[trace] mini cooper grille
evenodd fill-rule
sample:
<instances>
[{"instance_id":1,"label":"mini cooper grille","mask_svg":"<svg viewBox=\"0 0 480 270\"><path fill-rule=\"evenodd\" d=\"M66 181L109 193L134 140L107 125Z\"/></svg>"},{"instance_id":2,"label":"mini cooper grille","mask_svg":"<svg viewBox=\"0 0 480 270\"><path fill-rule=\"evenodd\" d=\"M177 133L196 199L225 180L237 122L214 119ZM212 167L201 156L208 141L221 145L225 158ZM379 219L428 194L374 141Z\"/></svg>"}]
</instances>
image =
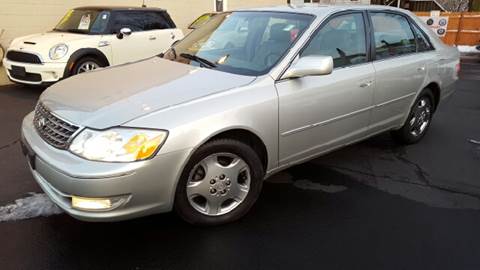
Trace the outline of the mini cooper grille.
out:
<instances>
[{"instance_id":1,"label":"mini cooper grille","mask_svg":"<svg viewBox=\"0 0 480 270\"><path fill-rule=\"evenodd\" d=\"M25 63L40 64L42 63L40 59L37 55L29 53L17 51L8 51L7 56L6 54L7 59L12 61Z\"/></svg>"},{"instance_id":2,"label":"mini cooper grille","mask_svg":"<svg viewBox=\"0 0 480 270\"><path fill-rule=\"evenodd\" d=\"M55 147L61 149L66 149L68 146L69 140L74 133L79 129L79 127L68 123L62 120L54 115L42 104L38 103L35 110L34 120L33 120L35 128L39 134L46 142Z\"/></svg>"}]
</instances>

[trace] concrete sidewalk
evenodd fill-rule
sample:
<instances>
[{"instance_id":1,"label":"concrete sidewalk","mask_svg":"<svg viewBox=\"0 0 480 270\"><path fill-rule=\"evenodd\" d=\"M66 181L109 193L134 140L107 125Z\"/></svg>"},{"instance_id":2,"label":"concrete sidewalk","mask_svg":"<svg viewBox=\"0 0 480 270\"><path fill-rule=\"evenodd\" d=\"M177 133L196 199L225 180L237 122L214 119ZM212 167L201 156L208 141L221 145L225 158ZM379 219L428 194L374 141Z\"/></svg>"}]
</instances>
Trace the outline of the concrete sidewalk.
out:
<instances>
[{"instance_id":1,"label":"concrete sidewalk","mask_svg":"<svg viewBox=\"0 0 480 270\"><path fill-rule=\"evenodd\" d=\"M11 83L8 78L5 70L3 66L0 66L0 86L2 85L6 85L11 84Z\"/></svg>"}]
</instances>

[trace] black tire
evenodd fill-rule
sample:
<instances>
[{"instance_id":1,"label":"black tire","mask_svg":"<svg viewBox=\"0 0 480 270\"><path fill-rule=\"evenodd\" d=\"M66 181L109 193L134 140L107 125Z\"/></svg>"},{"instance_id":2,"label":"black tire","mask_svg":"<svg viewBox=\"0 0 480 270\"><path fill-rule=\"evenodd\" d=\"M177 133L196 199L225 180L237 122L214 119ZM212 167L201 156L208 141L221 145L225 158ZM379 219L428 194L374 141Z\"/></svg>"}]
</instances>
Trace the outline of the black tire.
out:
<instances>
[{"instance_id":1,"label":"black tire","mask_svg":"<svg viewBox=\"0 0 480 270\"><path fill-rule=\"evenodd\" d=\"M211 226L223 224L238 220L246 214L254 204L260 194L262 187L264 174L264 170L260 159L255 151L251 147L244 143L236 140L228 139L218 139L207 143L202 146L194 153L185 167L179 180L176 190L174 206L176 212L183 220L196 225ZM244 200L228 213L216 216L210 216L200 212L191 205L187 196L187 184L192 171L203 159L217 153L230 153L242 158L249 167L250 175L250 185L249 190Z\"/></svg>"},{"instance_id":2,"label":"black tire","mask_svg":"<svg viewBox=\"0 0 480 270\"><path fill-rule=\"evenodd\" d=\"M74 63L72 70L71 68L70 76L76 75L80 73L82 73L80 69L87 63L93 63L99 67L103 67L106 66L102 61L94 57L86 56L88 57L83 57L78 60Z\"/></svg>"},{"instance_id":3,"label":"black tire","mask_svg":"<svg viewBox=\"0 0 480 270\"><path fill-rule=\"evenodd\" d=\"M410 110L409 115L405 123L400 129L392 131L392 137L398 142L402 144L413 144L418 142L424 137L428 130L432 121L434 110L435 112L435 101L434 96L431 90L426 87L420 94L415 101L411 109ZM411 122L413 121L417 124L419 117L419 106L422 101L426 101L426 108L429 108L429 114L420 119L424 119L428 120L428 122L422 131L415 132L414 127Z\"/></svg>"}]
</instances>

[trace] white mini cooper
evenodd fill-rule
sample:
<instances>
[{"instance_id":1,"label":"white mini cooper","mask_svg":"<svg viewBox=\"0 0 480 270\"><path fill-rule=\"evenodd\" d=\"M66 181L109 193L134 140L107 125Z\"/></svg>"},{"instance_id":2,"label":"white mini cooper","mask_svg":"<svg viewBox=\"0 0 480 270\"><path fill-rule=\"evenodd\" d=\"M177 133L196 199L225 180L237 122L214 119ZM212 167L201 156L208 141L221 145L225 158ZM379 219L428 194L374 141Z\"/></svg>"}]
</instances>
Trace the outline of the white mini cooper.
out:
<instances>
[{"instance_id":1,"label":"white mini cooper","mask_svg":"<svg viewBox=\"0 0 480 270\"><path fill-rule=\"evenodd\" d=\"M83 7L70 10L51 32L26 36L13 40L7 51L3 63L11 80L18 83L38 85L43 84L50 84L66 77L98 68L140 60L162 53L176 41L184 37L181 30L177 28L166 10L154 8L104 7Z\"/></svg>"}]
</instances>

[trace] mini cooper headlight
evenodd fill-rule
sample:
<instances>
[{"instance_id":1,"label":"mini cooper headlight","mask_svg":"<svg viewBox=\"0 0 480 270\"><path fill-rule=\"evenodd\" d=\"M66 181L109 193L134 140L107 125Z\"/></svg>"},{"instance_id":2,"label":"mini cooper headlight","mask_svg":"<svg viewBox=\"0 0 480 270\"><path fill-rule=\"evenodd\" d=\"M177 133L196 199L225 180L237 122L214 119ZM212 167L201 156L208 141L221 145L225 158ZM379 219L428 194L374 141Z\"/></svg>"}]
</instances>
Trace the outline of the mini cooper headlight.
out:
<instances>
[{"instance_id":1,"label":"mini cooper headlight","mask_svg":"<svg viewBox=\"0 0 480 270\"><path fill-rule=\"evenodd\" d=\"M168 131L128 128L115 128L101 131L86 129L75 137L69 148L70 152L89 160L114 162L130 162L148 159L153 156L166 139L168 134Z\"/></svg>"},{"instance_id":2,"label":"mini cooper headlight","mask_svg":"<svg viewBox=\"0 0 480 270\"><path fill-rule=\"evenodd\" d=\"M68 51L68 46L65 44L61 43L54 46L50 49L49 54L50 59L55 60L56 60L60 59L66 55Z\"/></svg>"}]
</instances>

